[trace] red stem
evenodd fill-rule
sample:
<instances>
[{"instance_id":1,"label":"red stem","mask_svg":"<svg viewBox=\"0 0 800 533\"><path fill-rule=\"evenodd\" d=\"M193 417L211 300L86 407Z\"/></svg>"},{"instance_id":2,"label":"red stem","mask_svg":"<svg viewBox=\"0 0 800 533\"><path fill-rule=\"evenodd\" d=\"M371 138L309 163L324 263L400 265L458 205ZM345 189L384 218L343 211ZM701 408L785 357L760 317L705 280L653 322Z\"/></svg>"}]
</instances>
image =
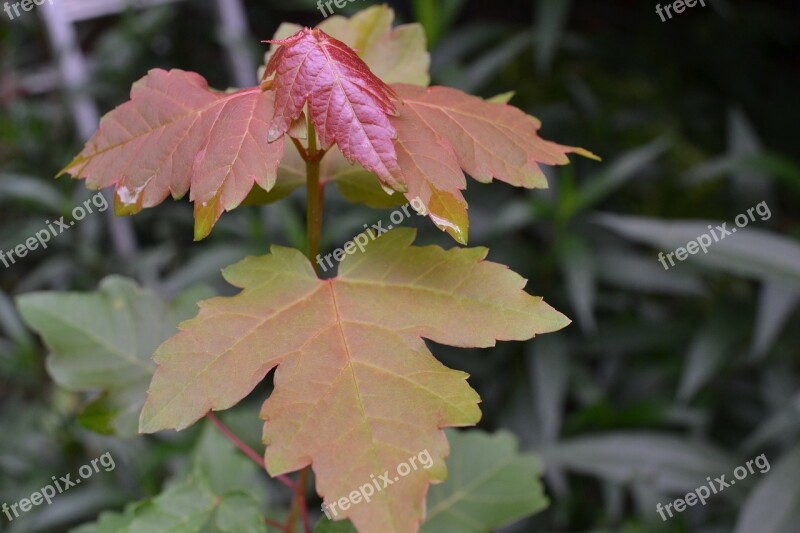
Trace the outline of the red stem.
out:
<instances>
[{"instance_id":1,"label":"red stem","mask_svg":"<svg viewBox=\"0 0 800 533\"><path fill-rule=\"evenodd\" d=\"M224 435L246 455L260 466L266 472L266 467L265 462L262 456L256 452L233 433L213 412L209 411L206 416ZM293 491L296 485L285 475L280 475L276 478Z\"/></svg>"},{"instance_id":2,"label":"red stem","mask_svg":"<svg viewBox=\"0 0 800 533\"><path fill-rule=\"evenodd\" d=\"M264 521L266 525L271 526L282 531L286 531L286 527L285 525L281 523L266 517L265 516Z\"/></svg>"},{"instance_id":3,"label":"red stem","mask_svg":"<svg viewBox=\"0 0 800 533\"><path fill-rule=\"evenodd\" d=\"M310 529L306 505L305 492L309 469L310 468L306 467L300 471L297 483L295 485L295 490L294 495L285 527L286 531L290 533L294 531L294 525L298 512L302 516L304 532L310 533Z\"/></svg>"},{"instance_id":4,"label":"red stem","mask_svg":"<svg viewBox=\"0 0 800 533\"><path fill-rule=\"evenodd\" d=\"M301 508L301 513L303 518L304 530L306 533L311 531L308 512L306 505L305 496L303 496L301 503L302 507Z\"/></svg>"},{"instance_id":5,"label":"red stem","mask_svg":"<svg viewBox=\"0 0 800 533\"><path fill-rule=\"evenodd\" d=\"M297 486L297 493L298 503L301 514L303 520L304 530L307 533L311 532L305 493L308 476L309 468L307 467L301 471L299 480Z\"/></svg>"}]
</instances>

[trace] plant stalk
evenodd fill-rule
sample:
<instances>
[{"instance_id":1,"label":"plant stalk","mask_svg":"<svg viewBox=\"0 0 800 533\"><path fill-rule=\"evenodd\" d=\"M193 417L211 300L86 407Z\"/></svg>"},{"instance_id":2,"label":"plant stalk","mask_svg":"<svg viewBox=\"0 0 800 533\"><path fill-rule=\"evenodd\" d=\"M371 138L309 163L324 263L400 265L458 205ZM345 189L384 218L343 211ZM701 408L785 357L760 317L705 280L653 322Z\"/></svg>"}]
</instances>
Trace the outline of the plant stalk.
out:
<instances>
[{"instance_id":1,"label":"plant stalk","mask_svg":"<svg viewBox=\"0 0 800 533\"><path fill-rule=\"evenodd\" d=\"M302 518L303 532L310 533L310 527L308 513L306 504L305 493L308 479L309 469L307 466L300 473L297 481L295 485L295 492L286 526L287 532L293 532L296 519L299 514Z\"/></svg>"},{"instance_id":2,"label":"plant stalk","mask_svg":"<svg viewBox=\"0 0 800 533\"><path fill-rule=\"evenodd\" d=\"M320 274L319 265L316 259L320 252L322 228L324 189L320 181L320 172L321 160L325 152L318 150L316 132L310 117L307 122L308 140L308 146L305 151L298 149L306 164L307 188L307 241L308 245L307 256L318 276ZM300 471L295 487L294 496L285 528L288 533L294 532L294 524L299 514L302 518L303 531L311 533L305 495L310 469L306 467Z\"/></svg>"},{"instance_id":3,"label":"plant stalk","mask_svg":"<svg viewBox=\"0 0 800 533\"><path fill-rule=\"evenodd\" d=\"M320 251L322 227L324 190L320 182L320 175L321 155L318 151L316 134L313 124L309 118L308 123L308 144L306 164L307 184L307 227L308 257L319 276L319 266L316 259Z\"/></svg>"},{"instance_id":4,"label":"plant stalk","mask_svg":"<svg viewBox=\"0 0 800 533\"><path fill-rule=\"evenodd\" d=\"M256 452L245 443L212 412L210 410L206 416L235 446L264 470L266 471L266 466L263 457ZM289 488L295 490L295 485L286 475L281 475L276 478Z\"/></svg>"}]
</instances>

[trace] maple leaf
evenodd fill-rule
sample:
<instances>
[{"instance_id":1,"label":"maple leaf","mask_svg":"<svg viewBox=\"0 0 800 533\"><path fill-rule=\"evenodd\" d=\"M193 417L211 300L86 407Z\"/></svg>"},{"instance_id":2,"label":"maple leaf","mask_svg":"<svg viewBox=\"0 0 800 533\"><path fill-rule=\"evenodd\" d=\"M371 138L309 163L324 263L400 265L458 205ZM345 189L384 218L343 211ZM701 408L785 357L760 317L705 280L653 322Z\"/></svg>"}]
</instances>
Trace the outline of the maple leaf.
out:
<instances>
[{"instance_id":1,"label":"maple leaf","mask_svg":"<svg viewBox=\"0 0 800 533\"><path fill-rule=\"evenodd\" d=\"M436 225L445 230L464 245L467 241L468 223L467 204L461 192L467 185L462 169L480 182L488 183L494 178L516 186L528 188L547 188L547 181L539 165L561 165L569 163L566 153L574 152L588 157L597 158L593 154L580 148L565 146L544 140L538 136L539 121L516 108L501 102L490 102L447 87L424 88L407 84L394 84L394 88L402 100L399 115L390 119L397 130L396 147L401 174L400 178L407 186L406 198L419 198L426 207L429 215Z\"/></svg>"},{"instance_id":2,"label":"maple leaf","mask_svg":"<svg viewBox=\"0 0 800 533\"><path fill-rule=\"evenodd\" d=\"M399 172L393 140L396 134L388 116L396 113L393 90L376 76L350 47L319 29L305 28L287 39L266 41L280 46L269 61L266 72L268 77L274 74L275 102L274 113L269 132L269 140L273 141L286 133L294 120L299 117L307 102L310 117L318 132L323 150L335 143L349 162L357 161L365 168L376 173L384 182L401 191L404 186L394 178Z\"/></svg>"},{"instance_id":3,"label":"maple leaf","mask_svg":"<svg viewBox=\"0 0 800 533\"><path fill-rule=\"evenodd\" d=\"M428 450L434 463L430 469L419 469L376 495L370 505L356 505L339 513L337 518L348 517L364 531L414 531L424 515L424 497L429 483L445 480L444 457L449 453L442 427L474 425L480 416L478 395L466 384L467 374L446 368L434 358L421 338L455 346L490 347L498 340L523 340L564 327L569 321L538 298L523 292L526 281L503 265L485 261L486 248L444 250L438 247L411 247L416 231L398 228L367 244L365 252L344 258L337 279L319 280L307 259L297 250L274 246L268 256L249 258L223 271L227 280L244 291L234 297L216 298L201 303L198 316L180 326L182 331L160 347L153 358L158 364L140 420L141 432L186 428L210 410L228 409L250 393L276 365L274 392L262 408L267 468L273 476L313 465L318 491L329 505L343 497L421 451Z\"/></svg>"},{"instance_id":4,"label":"maple leaf","mask_svg":"<svg viewBox=\"0 0 800 533\"><path fill-rule=\"evenodd\" d=\"M349 18L336 15L326 18L318 27L332 37L351 47L375 75L388 84L399 82L428 86L430 79L429 72L430 56L427 51L424 28L418 23L404 24L393 27L394 11L386 5L375 5L360 11ZM332 146L321 162L321 183L334 183L348 200L378 208L394 207L402 204L406 201L401 194L387 194L376 176L359 165L349 163L336 146ZM288 192L305 185L305 165L292 144L279 167L276 187ZM302 30L301 26L290 23L282 23L272 38L273 42L283 40ZM267 203L279 199L282 195L266 194L255 186L252 197L254 202ZM265 65L279 48L274 44L265 56ZM302 176L298 176L298 169L302 169ZM267 70L264 65L262 74Z\"/></svg>"},{"instance_id":5,"label":"maple leaf","mask_svg":"<svg viewBox=\"0 0 800 533\"><path fill-rule=\"evenodd\" d=\"M268 192L275 183L277 167L284 150L284 142L267 143L268 121L273 112L274 94L256 87L229 93L212 92L201 76L186 71L153 69L133 86L130 100L103 117L98 131L91 137L80 154L61 171L77 178L85 178L88 187L98 189L115 186L115 209L118 214L135 214L143 208L158 205L169 195L180 199L188 190L195 205L195 239L206 237L223 212L237 207L256 184Z\"/></svg>"}]
</instances>

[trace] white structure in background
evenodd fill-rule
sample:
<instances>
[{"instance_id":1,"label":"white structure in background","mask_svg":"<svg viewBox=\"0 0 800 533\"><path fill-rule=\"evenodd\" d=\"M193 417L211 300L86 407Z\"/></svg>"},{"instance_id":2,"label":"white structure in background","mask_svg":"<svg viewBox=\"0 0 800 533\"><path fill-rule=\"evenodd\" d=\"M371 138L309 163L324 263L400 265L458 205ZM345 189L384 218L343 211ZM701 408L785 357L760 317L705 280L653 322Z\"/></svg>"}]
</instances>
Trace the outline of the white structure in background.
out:
<instances>
[{"instance_id":1,"label":"white structure in background","mask_svg":"<svg viewBox=\"0 0 800 533\"><path fill-rule=\"evenodd\" d=\"M37 10L45 25L54 57L57 62L57 70L50 68L28 77L22 83L28 91L34 93L48 92L60 88L66 90L71 113L79 133L84 140L95 132L99 123L100 115L97 105L85 89L88 84L91 74L89 63L82 53L76 34L75 25L83 21L121 13L129 8L142 9L162 4L175 3L183 0L57 0L51 4L47 2ZM245 12L241 0L214 0L219 18L219 35L227 55L229 65L235 85L241 87L256 85L256 63L247 46L246 40L249 33ZM136 242L129 219L114 217L113 212L108 210L115 250L124 258L135 254ZM108 201L112 200L110 191L106 191Z\"/></svg>"}]
</instances>

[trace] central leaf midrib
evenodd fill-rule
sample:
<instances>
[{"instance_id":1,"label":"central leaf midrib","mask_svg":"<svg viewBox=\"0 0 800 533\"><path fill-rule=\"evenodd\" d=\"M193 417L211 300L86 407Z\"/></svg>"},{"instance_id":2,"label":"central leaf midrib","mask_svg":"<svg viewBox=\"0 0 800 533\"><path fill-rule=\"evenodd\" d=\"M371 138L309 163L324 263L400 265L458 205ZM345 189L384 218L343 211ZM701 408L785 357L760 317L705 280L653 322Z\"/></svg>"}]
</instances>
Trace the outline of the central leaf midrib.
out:
<instances>
[{"instance_id":1,"label":"central leaf midrib","mask_svg":"<svg viewBox=\"0 0 800 533\"><path fill-rule=\"evenodd\" d=\"M343 320L338 305L336 297L334 283L327 283L331 294L331 299L335 315L335 323L339 332L354 386L358 406L365 424L369 432L370 441L373 445L370 447L373 451L373 463L376 467L376 473L381 467L380 460L377 454L377 449L374 445L376 439L369 421L361 395L358 382L354 368L354 362L350 348L349 348L343 326ZM395 525L396 521L394 514L394 510L390 500L388 503L384 498L389 515L391 524Z\"/></svg>"}]
</instances>

